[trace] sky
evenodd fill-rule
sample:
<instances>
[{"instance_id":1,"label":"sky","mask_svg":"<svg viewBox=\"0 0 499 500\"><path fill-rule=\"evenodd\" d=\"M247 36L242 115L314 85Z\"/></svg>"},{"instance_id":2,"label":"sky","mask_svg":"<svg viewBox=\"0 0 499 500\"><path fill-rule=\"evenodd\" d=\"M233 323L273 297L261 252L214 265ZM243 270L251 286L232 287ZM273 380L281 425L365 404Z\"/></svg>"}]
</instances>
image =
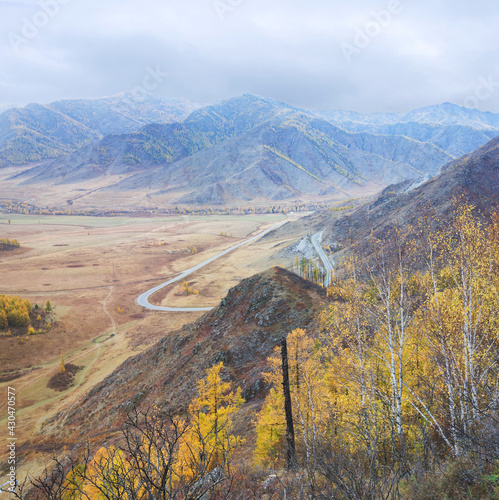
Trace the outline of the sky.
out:
<instances>
[{"instance_id":1,"label":"sky","mask_svg":"<svg viewBox=\"0 0 499 500\"><path fill-rule=\"evenodd\" d=\"M66 98L95 98L143 88L159 97L180 98L208 102L248 93L274 98L294 106L317 111L337 109L364 112L402 112L428 105L447 102L499 113L499 10L494 0L274 0L0 0L0 104L46 103Z\"/></svg>"}]
</instances>

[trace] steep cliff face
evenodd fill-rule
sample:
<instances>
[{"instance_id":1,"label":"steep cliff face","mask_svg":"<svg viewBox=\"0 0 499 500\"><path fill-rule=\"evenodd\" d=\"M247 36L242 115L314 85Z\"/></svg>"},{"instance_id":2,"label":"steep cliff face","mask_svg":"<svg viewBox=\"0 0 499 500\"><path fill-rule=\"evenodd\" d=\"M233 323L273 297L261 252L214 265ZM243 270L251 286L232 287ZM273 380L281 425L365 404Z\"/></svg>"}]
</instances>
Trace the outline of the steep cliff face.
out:
<instances>
[{"instance_id":1,"label":"steep cliff face","mask_svg":"<svg viewBox=\"0 0 499 500\"><path fill-rule=\"evenodd\" d=\"M44 425L43 431L34 443L49 442L56 446L61 442L76 444L85 440L98 441L119 427L129 409L135 404L144 409L154 404L165 406L174 412L182 411L196 393L196 382L205 375L205 369L223 360L226 369L223 376L242 388L246 402L239 417L238 426L244 432L250 429L254 413L260 406L268 390L261 374L267 370L267 359L284 336L295 328L315 329L318 315L326 299L323 289L281 268L272 269L245 280L231 290L219 306L196 322L165 338L147 351L128 360L75 404L65 409Z\"/></svg>"}]
</instances>

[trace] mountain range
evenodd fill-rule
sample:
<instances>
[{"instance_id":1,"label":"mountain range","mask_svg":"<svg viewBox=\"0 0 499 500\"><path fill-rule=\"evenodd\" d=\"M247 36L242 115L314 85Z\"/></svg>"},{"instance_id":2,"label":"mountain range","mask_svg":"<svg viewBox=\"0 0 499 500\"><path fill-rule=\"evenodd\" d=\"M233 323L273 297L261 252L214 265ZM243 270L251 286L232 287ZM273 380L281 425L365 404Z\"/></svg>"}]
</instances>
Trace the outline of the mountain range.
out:
<instances>
[{"instance_id":1,"label":"mountain range","mask_svg":"<svg viewBox=\"0 0 499 500\"><path fill-rule=\"evenodd\" d=\"M466 108L450 103L445 103L440 105L421 108L405 114L401 113L380 113L369 115L363 115L358 113L335 111L321 113L325 118L343 128L352 132L366 132L387 135L406 136L422 142L427 142L440 148L455 157L459 157L476 149L498 135L499 127L499 115L488 112L482 112L475 109Z\"/></svg>"},{"instance_id":2,"label":"mountain range","mask_svg":"<svg viewBox=\"0 0 499 500\"><path fill-rule=\"evenodd\" d=\"M245 95L204 106L184 100L168 100L147 96L139 102L130 93L105 99L59 101L45 106L34 104L21 108L12 108L0 114L0 161L4 166L23 165L9 177L9 186L63 187L65 197L70 190L79 190L78 199L97 206L104 198L126 204L132 192L135 200L146 199L156 205L178 204L227 205L242 203L308 200L341 200L377 192L391 184L438 174L443 166L476 149L499 135L499 115L472 110L447 103L420 109L406 114L382 114L366 115L350 112L335 111L316 113L301 110L275 100L249 95ZM88 188L92 182L99 188Z\"/></svg>"},{"instance_id":3,"label":"mountain range","mask_svg":"<svg viewBox=\"0 0 499 500\"><path fill-rule=\"evenodd\" d=\"M6 110L0 107L0 166L11 164L19 165L58 157L77 150L87 144L98 141L107 134L124 133L136 130L148 124L181 121L200 105L183 99L161 99L150 95L140 98L130 92L107 98L64 100L45 105L33 103L21 108L8 106Z\"/></svg>"}]
</instances>

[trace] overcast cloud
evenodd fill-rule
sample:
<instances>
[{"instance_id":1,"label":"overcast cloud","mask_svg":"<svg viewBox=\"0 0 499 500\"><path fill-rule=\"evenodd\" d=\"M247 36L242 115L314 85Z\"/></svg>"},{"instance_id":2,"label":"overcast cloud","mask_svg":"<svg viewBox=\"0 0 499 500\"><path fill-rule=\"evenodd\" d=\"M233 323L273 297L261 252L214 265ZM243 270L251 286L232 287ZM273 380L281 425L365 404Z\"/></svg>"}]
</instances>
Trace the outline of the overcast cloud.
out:
<instances>
[{"instance_id":1,"label":"overcast cloud","mask_svg":"<svg viewBox=\"0 0 499 500\"><path fill-rule=\"evenodd\" d=\"M249 93L276 98L296 106L311 109L348 109L363 112L386 111L407 111L417 107L449 101L499 113L499 12L496 0L348 0L41 0L0 1L0 103L48 102L64 98L101 97L129 90L141 84L149 68L159 68L163 75L153 94L164 97L179 97L208 101Z\"/></svg>"}]
</instances>

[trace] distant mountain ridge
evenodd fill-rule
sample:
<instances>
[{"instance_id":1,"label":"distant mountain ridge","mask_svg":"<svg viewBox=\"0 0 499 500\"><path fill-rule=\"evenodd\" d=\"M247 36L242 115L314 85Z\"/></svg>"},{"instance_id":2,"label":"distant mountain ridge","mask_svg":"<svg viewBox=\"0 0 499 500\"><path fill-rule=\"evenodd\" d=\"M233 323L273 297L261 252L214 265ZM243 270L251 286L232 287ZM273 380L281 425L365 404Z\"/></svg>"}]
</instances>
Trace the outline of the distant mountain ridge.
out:
<instances>
[{"instance_id":1,"label":"distant mountain ridge","mask_svg":"<svg viewBox=\"0 0 499 500\"><path fill-rule=\"evenodd\" d=\"M106 188L115 192L146 190L152 198L180 203L209 204L219 205L241 201L285 200L315 197L347 198L363 189L378 190L395 179L417 178L452 160L452 156L435 146L408 138L349 132L337 127L315 115L298 110L279 102L245 94L195 111L182 123L163 125L149 125L131 134L109 136L72 154L35 168L21 175L24 185L46 182L69 184L111 175L118 176L136 174Z\"/></svg>"},{"instance_id":2,"label":"distant mountain ridge","mask_svg":"<svg viewBox=\"0 0 499 500\"><path fill-rule=\"evenodd\" d=\"M21 186L42 185L46 186L73 185L83 190L85 182L100 180L97 191L113 193L115 199L126 198L126 193L133 192L161 204L174 203L220 205L248 202L343 199L374 193L390 184L437 174L444 165L478 148L499 134L499 115L472 110L448 103L419 109L406 114L382 113L371 115L337 111L318 114L295 108L279 101L247 94L205 106L182 100L165 100L150 96L140 102L125 94L105 99L60 101L46 106L32 105L0 114L0 161L22 164L26 157L41 164L10 178ZM95 190L80 197L92 202Z\"/></svg>"},{"instance_id":3,"label":"distant mountain ridge","mask_svg":"<svg viewBox=\"0 0 499 500\"><path fill-rule=\"evenodd\" d=\"M19 107L15 104L9 103L3 103L5 104L0 104L0 113L2 113L8 110L9 109L16 107Z\"/></svg>"},{"instance_id":4,"label":"distant mountain ridge","mask_svg":"<svg viewBox=\"0 0 499 500\"><path fill-rule=\"evenodd\" d=\"M152 123L167 123L181 121L201 105L182 99L163 99L148 95L138 97L131 93L123 93L117 96L97 99L81 99L57 101L46 105L30 104L22 108L14 107L8 109L0 114L0 167L10 164L18 165L60 157L101 139L104 135L130 132Z\"/></svg>"},{"instance_id":5,"label":"distant mountain ridge","mask_svg":"<svg viewBox=\"0 0 499 500\"><path fill-rule=\"evenodd\" d=\"M354 112L332 111L325 111L320 114L332 123L353 132L367 132L377 134L408 137L435 145L453 156L458 157L475 150L493 138L499 136L499 115L474 109L466 108L450 103L446 103L439 105L429 106L406 113L378 113L366 115Z\"/></svg>"},{"instance_id":6,"label":"distant mountain ridge","mask_svg":"<svg viewBox=\"0 0 499 500\"><path fill-rule=\"evenodd\" d=\"M407 113L380 113L364 114L352 111L340 111L336 110L319 112L319 114L335 121L340 121L355 122L374 125L381 125L412 122L427 123L446 125L453 125L472 126L478 129L484 129L488 128L499 129L499 114L495 114L490 112L484 112L476 109L463 107L452 103L447 102L442 104L423 107L411 111Z\"/></svg>"}]
</instances>

